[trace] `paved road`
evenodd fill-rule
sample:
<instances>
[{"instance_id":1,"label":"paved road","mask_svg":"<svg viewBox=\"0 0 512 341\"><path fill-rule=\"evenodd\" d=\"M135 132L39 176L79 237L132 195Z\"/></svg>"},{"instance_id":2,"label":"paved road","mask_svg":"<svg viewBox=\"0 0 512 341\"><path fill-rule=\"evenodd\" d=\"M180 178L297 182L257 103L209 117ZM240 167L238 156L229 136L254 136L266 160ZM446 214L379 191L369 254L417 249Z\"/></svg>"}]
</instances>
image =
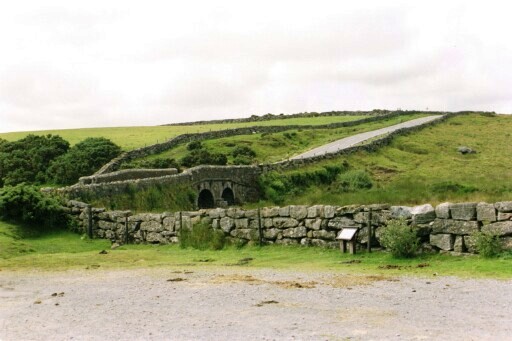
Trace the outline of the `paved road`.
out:
<instances>
[{"instance_id":1,"label":"paved road","mask_svg":"<svg viewBox=\"0 0 512 341\"><path fill-rule=\"evenodd\" d=\"M318 155L334 153L340 150L348 148L372 138L392 132L402 128L412 127L426 123L441 118L441 115L435 115L416 119L384 128L355 135L335 141L325 145L321 146L299 155L293 157L290 159L300 159L313 157Z\"/></svg>"}]
</instances>

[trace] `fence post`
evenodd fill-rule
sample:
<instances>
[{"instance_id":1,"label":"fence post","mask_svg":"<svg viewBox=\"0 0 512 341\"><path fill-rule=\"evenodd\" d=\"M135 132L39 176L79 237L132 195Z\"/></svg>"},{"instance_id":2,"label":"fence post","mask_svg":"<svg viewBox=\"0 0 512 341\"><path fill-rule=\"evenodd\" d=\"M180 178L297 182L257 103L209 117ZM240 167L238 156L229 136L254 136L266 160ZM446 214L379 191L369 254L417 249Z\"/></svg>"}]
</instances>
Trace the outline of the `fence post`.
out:
<instances>
[{"instance_id":1,"label":"fence post","mask_svg":"<svg viewBox=\"0 0 512 341\"><path fill-rule=\"evenodd\" d=\"M368 232L367 243L367 249L368 253L371 253L371 246L372 228L372 208L369 209L368 220L368 227L367 234Z\"/></svg>"},{"instance_id":2,"label":"fence post","mask_svg":"<svg viewBox=\"0 0 512 341\"><path fill-rule=\"evenodd\" d=\"M93 237L93 224L92 209L90 205L87 206L88 224L88 236L91 240Z\"/></svg>"},{"instance_id":3,"label":"fence post","mask_svg":"<svg viewBox=\"0 0 512 341\"><path fill-rule=\"evenodd\" d=\"M259 246L262 246L263 242L262 228L261 219L261 215L260 208L258 208L258 224L259 242Z\"/></svg>"}]
</instances>

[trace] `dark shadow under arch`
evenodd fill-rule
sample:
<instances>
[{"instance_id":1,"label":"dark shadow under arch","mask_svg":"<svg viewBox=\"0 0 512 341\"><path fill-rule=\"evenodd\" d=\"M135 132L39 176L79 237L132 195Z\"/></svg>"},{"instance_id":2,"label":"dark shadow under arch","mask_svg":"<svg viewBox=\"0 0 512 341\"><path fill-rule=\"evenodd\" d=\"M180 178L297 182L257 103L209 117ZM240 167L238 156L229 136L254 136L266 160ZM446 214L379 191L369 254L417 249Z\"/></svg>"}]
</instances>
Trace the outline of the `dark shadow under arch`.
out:
<instances>
[{"instance_id":1,"label":"dark shadow under arch","mask_svg":"<svg viewBox=\"0 0 512 341\"><path fill-rule=\"evenodd\" d=\"M229 188L225 188L221 196L224 201L227 202L228 206L234 205L235 203L235 199L234 194L231 188L227 187Z\"/></svg>"},{"instance_id":2,"label":"dark shadow under arch","mask_svg":"<svg viewBox=\"0 0 512 341\"><path fill-rule=\"evenodd\" d=\"M198 205L199 209L213 208L215 207L215 203L214 198L212 192L206 189L203 189L199 194L198 201Z\"/></svg>"}]
</instances>

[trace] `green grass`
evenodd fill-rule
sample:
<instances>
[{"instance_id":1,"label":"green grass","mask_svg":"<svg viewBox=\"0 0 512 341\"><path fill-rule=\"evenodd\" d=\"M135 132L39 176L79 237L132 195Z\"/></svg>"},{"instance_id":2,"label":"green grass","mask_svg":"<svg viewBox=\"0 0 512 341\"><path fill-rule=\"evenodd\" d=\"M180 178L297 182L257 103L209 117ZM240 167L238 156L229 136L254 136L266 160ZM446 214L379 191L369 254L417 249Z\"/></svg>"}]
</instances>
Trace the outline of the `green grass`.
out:
<instances>
[{"instance_id":1,"label":"green grass","mask_svg":"<svg viewBox=\"0 0 512 341\"><path fill-rule=\"evenodd\" d=\"M232 247L217 251L201 251L193 249L183 249L176 245L127 245L111 251L107 240L85 240L79 235L68 232L58 232L42 235L30 235L20 239L21 226L0 222L0 270L22 271L27 270L59 271L73 269L92 269L147 268L154 267L177 268L206 267L212 270L227 267L232 268L243 258L254 259L242 267L308 271L324 271L341 273L428 276L451 276L508 279L512 278L512 254L507 254L495 259L486 259L478 256L456 257L445 255L427 255L412 259L393 259L390 254L382 252L362 253L355 255L341 254L339 250L305 247L267 246L263 247L249 246L239 249ZM399 267L394 269L385 269L390 265ZM98 254L102 250L107 250L108 254ZM353 260L361 263L346 263Z\"/></svg>"},{"instance_id":2,"label":"green grass","mask_svg":"<svg viewBox=\"0 0 512 341\"><path fill-rule=\"evenodd\" d=\"M174 126L121 127L69 129L23 132L1 133L0 137L9 141L19 140L29 134L42 135L50 134L59 135L73 145L89 137L104 137L110 139L125 150L129 150L165 141L178 135L188 133L196 133L244 127L257 126L308 125L319 125L357 120L368 116L346 115L348 116L329 116L298 118L280 119L264 121L217 124Z\"/></svg>"},{"instance_id":3,"label":"green grass","mask_svg":"<svg viewBox=\"0 0 512 341\"><path fill-rule=\"evenodd\" d=\"M403 117L395 117L379 121L362 124L357 126L332 129L315 129L293 130L278 133L268 134L261 134L243 135L202 141L202 145L209 150L228 155L228 163L231 163L233 159L231 154L235 147L244 145L253 149L256 153L255 163L266 163L280 161L314 148L333 141L356 134L378 129L418 118L427 116L427 114L413 114ZM148 156L147 159L162 158L173 158L177 160L183 158L188 152L185 143L175 148L171 149L159 154Z\"/></svg>"},{"instance_id":4,"label":"green grass","mask_svg":"<svg viewBox=\"0 0 512 341\"><path fill-rule=\"evenodd\" d=\"M372 153L360 152L301 168L305 171L328 165L340 164L346 160L352 169L364 169L371 175L374 185L372 189L353 192L338 192L334 186L318 186L302 191L299 196L295 193L285 198L286 204L333 204L337 205L382 203L399 204L422 204L428 202L435 204L446 201L482 201L493 202L503 200L511 200L512 196L512 154L512 116L503 115L492 117L476 114L455 117L439 124L408 135L395 138L391 144ZM468 146L476 150L476 154L462 155L456 151L458 146ZM273 203L261 202L260 205L269 205Z\"/></svg>"}]
</instances>

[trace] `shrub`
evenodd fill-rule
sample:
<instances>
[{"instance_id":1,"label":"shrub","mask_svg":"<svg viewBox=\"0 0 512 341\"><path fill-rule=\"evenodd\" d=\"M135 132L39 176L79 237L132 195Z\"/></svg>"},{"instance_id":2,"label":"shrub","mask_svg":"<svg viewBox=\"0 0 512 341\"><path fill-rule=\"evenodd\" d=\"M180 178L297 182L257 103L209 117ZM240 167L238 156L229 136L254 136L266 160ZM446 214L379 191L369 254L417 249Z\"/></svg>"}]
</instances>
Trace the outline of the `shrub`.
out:
<instances>
[{"instance_id":1,"label":"shrub","mask_svg":"<svg viewBox=\"0 0 512 341\"><path fill-rule=\"evenodd\" d=\"M187 155L181 159L181 164L186 167L191 167L199 165L227 165L227 157L225 154L217 153L212 153L204 149L197 149L192 151Z\"/></svg>"},{"instance_id":2,"label":"shrub","mask_svg":"<svg viewBox=\"0 0 512 341\"><path fill-rule=\"evenodd\" d=\"M243 156L249 158L253 158L256 156L256 152L254 150L247 146L237 146L232 152L232 156L235 158L239 156Z\"/></svg>"},{"instance_id":3,"label":"shrub","mask_svg":"<svg viewBox=\"0 0 512 341\"><path fill-rule=\"evenodd\" d=\"M362 170L352 170L345 173L339 174L337 181L337 187L338 191L343 192L353 192L364 189L369 189L373 187L373 183L370 175L366 171Z\"/></svg>"},{"instance_id":4,"label":"shrub","mask_svg":"<svg viewBox=\"0 0 512 341\"><path fill-rule=\"evenodd\" d=\"M46 182L46 171L52 161L67 152L70 144L59 136L53 135L39 136L33 135L29 135L24 138L17 141L10 142L3 140L0 141L0 186L4 185L15 185L23 182L37 184L41 184Z\"/></svg>"},{"instance_id":5,"label":"shrub","mask_svg":"<svg viewBox=\"0 0 512 341\"><path fill-rule=\"evenodd\" d=\"M472 234L474 241L475 248L478 253L484 257L489 258L495 257L499 255L503 251L501 241L498 234L492 232L486 231L488 232L476 232Z\"/></svg>"},{"instance_id":6,"label":"shrub","mask_svg":"<svg viewBox=\"0 0 512 341\"><path fill-rule=\"evenodd\" d=\"M43 193L36 187L23 184L19 184L13 187L9 186L0 189L0 214L4 219L11 220L31 225L37 225L38 228L46 229L66 226L67 218L63 207L58 199L49 195Z\"/></svg>"},{"instance_id":7,"label":"shrub","mask_svg":"<svg viewBox=\"0 0 512 341\"><path fill-rule=\"evenodd\" d=\"M70 148L68 152L55 160L50 166L47 172L48 178L53 182L58 184L69 185L77 182L79 177L89 175L93 173L106 163L121 153L121 148L106 138L88 138L83 141Z\"/></svg>"},{"instance_id":8,"label":"shrub","mask_svg":"<svg viewBox=\"0 0 512 341\"><path fill-rule=\"evenodd\" d=\"M409 226L407 224L405 220L401 219L402 220L390 220L387 225L388 226L381 228L383 229L380 236L380 244L391 252L392 255L397 258L409 258L414 256L419 248L419 239L415 231Z\"/></svg>"},{"instance_id":9,"label":"shrub","mask_svg":"<svg viewBox=\"0 0 512 341\"><path fill-rule=\"evenodd\" d=\"M191 141L187 146L187 150L191 151L195 150L202 149L202 143L199 141Z\"/></svg>"},{"instance_id":10,"label":"shrub","mask_svg":"<svg viewBox=\"0 0 512 341\"><path fill-rule=\"evenodd\" d=\"M210 249L215 250L219 250L225 247L225 238L224 233L220 230L213 229L212 227L205 223L199 223L194 225L191 229L182 228L180 232L180 247L183 248L191 247L196 249L203 250Z\"/></svg>"}]
</instances>

